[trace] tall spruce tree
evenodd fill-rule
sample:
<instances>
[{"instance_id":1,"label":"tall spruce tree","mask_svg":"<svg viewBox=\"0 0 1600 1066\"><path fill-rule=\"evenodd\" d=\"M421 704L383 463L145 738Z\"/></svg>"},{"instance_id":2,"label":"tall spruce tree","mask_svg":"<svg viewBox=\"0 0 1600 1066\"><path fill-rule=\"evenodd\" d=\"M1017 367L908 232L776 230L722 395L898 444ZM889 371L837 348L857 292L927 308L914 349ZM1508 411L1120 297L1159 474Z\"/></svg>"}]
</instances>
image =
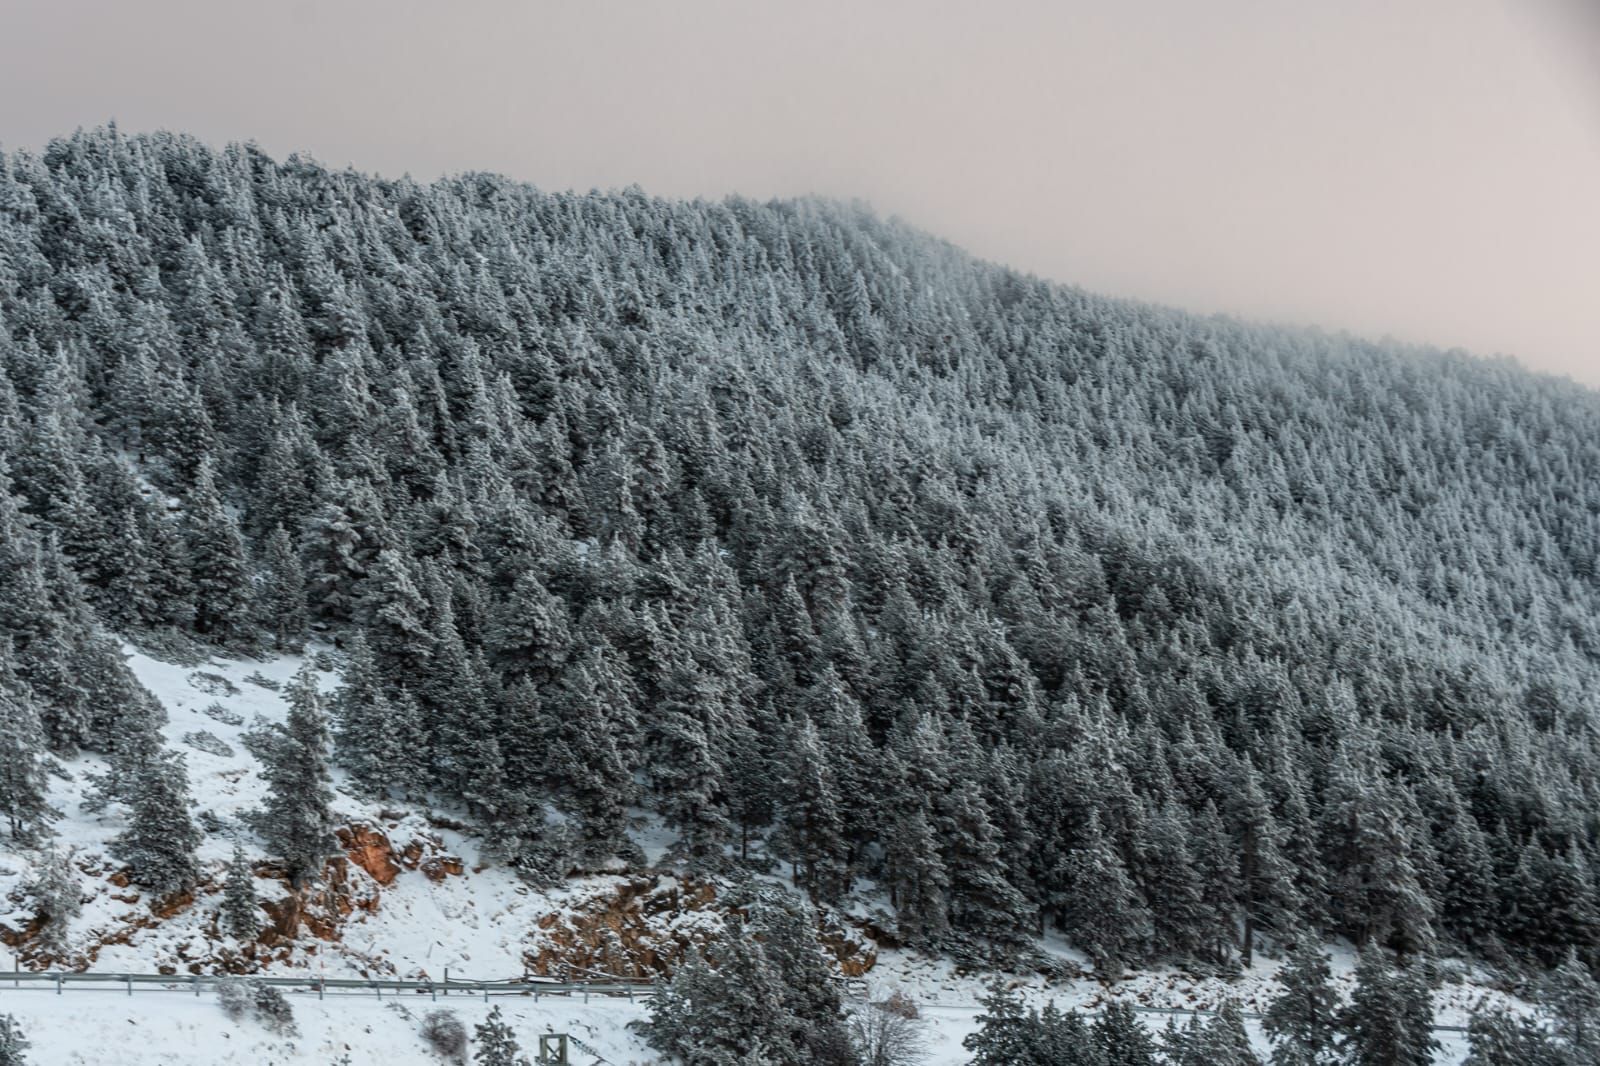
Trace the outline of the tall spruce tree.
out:
<instances>
[{"instance_id":1,"label":"tall spruce tree","mask_svg":"<svg viewBox=\"0 0 1600 1066\"><path fill-rule=\"evenodd\" d=\"M321 876L326 858L336 851L331 805L333 798L328 762L329 731L314 667L309 660L304 663L284 692L290 709L285 723L273 726L264 748L262 775L269 787L264 807L253 815L252 821L265 840L269 852L283 861L295 886L302 886Z\"/></svg>"},{"instance_id":2,"label":"tall spruce tree","mask_svg":"<svg viewBox=\"0 0 1600 1066\"><path fill-rule=\"evenodd\" d=\"M48 803L49 759L43 727L31 692L8 670L11 648L8 640L0 637L0 748L8 754L0 760L0 808L12 839L23 844L37 843L48 831L50 822L60 815Z\"/></svg>"},{"instance_id":3,"label":"tall spruce tree","mask_svg":"<svg viewBox=\"0 0 1600 1066\"><path fill-rule=\"evenodd\" d=\"M184 542L192 583L195 608L194 625L199 633L225 639L247 632L249 628L249 581L244 547L237 522L225 507L215 480L214 462L208 457L198 463L192 485L184 498L183 517Z\"/></svg>"},{"instance_id":4,"label":"tall spruce tree","mask_svg":"<svg viewBox=\"0 0 1600 1066\"><path fill-rule=\"evenodd\" d=\"M1342 1049L1351 1066L1429 1066L1439 1045L1432 1032L1433 1016L1431 990L1416 966L1402 968L1391 965L1382 951L1370 947L1362 953L1356 971L1356 984L1350 1003L1341 1013Z\"/></svg>"},{"instance_id":5,"label":"tall spruce tree","mask_svg":"<svg viewBox=\"0 0 1600 1066\"><path fill-rule=\"evenodd\" d=\"M1337 1042L1340 1021L1338 995L1332 986L1329 960L1316 945L1304 944L1295 949L1277 976L1283 992L1267 1006L1261 1026L1272 1041L1271 1060L1274 1066L1332 1066L1337 1060Z\"/></svg>"}]
</instances>

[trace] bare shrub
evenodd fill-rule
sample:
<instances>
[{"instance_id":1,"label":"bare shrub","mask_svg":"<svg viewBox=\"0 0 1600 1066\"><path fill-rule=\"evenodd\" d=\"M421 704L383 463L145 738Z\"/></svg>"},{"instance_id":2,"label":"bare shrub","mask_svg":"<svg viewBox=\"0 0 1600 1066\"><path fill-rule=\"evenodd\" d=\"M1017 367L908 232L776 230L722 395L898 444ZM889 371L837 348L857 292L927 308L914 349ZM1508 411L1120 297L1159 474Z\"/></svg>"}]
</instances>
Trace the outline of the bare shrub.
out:
<instances>
[{"instance_id":1,"label":"bare shrub","mask_svg":"<svg viewBox=\"0 0 1600 1066\"><path fill-rule=\"evenodd\" d=\"M436 1009L424 1016L421 1029L424 1040L440 1055L453 1062L465 1062L468 1034L464 1024L455 1012L444 1009Z\"/></svg>"},{"instance_id":2,"label":"bare shrub","mask_svg":"<svg viewBox=\"0 0 1600 1066\"><path fill-rule=\"evenodd\" d=\"M886 999L866 1004L852 1012L847 1026L861 1066L912 1066L923 1061L927 1052L927 1041L915 1002L897 991Z\"/></svg>"}]
</instances>

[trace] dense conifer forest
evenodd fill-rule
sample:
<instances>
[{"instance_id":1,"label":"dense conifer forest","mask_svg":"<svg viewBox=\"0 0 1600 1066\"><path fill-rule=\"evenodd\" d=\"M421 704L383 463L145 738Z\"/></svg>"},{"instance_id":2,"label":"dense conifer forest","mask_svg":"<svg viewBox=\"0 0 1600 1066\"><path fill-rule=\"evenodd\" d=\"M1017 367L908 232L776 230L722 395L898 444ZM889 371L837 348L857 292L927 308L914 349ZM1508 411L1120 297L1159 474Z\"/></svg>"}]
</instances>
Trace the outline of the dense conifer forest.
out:
<instances>
[{"instance_id":1,"label":"dense conifer forest","mask_svg":"<svg viewBox=\"0 0 1600 1066\"><path fill-rule=\"evenodd\" d=\"M885 894L899 941L972 955L1006 953L1056 929L1105 971L1161 961L1224 969L1315 934L1421 955L1456 951L1510 966L1600 965L1600 753L1592 713L1600 683L1600 394L1502 362L1209 318L1095 296L990 265L866 209L821 201L674 203L640 193L551 194L482 173L422 185L108 127L0 158L0 745L0 830L36 842L51 835L45 787L54 757L86 749L111 756L102 793L140 813L118 851L144 885L170 892L195 878L184 769L152 728L161 710L123 668L119 644L199 641L246 653L330 647L344 686L322 694L308 672L294 686L288 724L258 738L275 796L260 833L298 878L315 879L329 847L325 750L370 791L461 804L507 862L538 882L640 861L629 820L653 812L676 836L671 858L693 873L780 867L820 903Z\"/></svg>"}]
</instances>

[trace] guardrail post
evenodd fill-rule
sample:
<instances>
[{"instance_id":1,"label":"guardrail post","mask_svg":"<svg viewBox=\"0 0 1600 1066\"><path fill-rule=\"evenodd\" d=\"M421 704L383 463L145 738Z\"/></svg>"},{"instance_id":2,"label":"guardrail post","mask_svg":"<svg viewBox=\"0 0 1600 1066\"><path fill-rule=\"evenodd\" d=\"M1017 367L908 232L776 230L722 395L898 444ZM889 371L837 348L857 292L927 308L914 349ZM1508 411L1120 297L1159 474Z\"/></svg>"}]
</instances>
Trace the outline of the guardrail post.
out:
<instances>
[{"instance_id":1,"label":"guardrail post","mask_svg":"<svg viewBox=\"0 0 1600 1066\"><path fill-rule=\"evenodd\" d=\"M582 986L585 1004L589 1004L589 984L586 980Z\"/></svg>"},{"instance_id":2,"label":"guardrail post","mask_svg":"<svg viewBox=\"0 0 1600 1066\"><path fill-rule=\"evenodd\" d=\"M197 999L200 994L200 984L199 975L191 975L191 983L194 989L194 995Z\"/></svg>"},{"instance_id":3,"label":"guardrail post","mask_svg":"<svg viewBox=\"0 0 1600 1066\"><path fill-rule=\"evenodd\" d=\"M131 975L126 978L127 995L131 997L133 993L133 984Z\"/></svg>"},{"instance_id":4,"label":"guardrail post","mask_svg":"<svg viewBox=\"0 0 1600 1066\"><path fill-rule=\"evenodd\" d=\"M62 977L59 973L55 975L56 989L58 996L62 994Z\"/></svg>"},{"instance_id":5,"label":"guardrail post","mask_svg":"<svg viewBox=\"0 0 1600 1066\"><path fill-rule=\"evenodd\" d=\"M317 978L317 983L318 997L321 1002L324 998L325 981L321 978Z\"/></svg>"},{"instance_id":6,"label":"guardrail post","mask_svg":"<svg viewBox=\"0 0 1600 1066\"><path fill-rule=\"evenodd\" d=\"M432 1000L436 1002L438 997L437 992L437 987L430 979L429 988Z\"/></svg>"}]
</instances>

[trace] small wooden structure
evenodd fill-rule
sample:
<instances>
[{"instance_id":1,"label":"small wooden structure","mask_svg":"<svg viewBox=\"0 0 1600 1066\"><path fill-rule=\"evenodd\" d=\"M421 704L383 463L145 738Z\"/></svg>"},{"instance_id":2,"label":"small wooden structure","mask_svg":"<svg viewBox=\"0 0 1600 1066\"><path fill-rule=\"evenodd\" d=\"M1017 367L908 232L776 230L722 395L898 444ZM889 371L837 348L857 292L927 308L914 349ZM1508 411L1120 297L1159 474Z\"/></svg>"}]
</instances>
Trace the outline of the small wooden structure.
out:
<instances>
[{"instance_id":1,"label":"small wooden structure","mask_svg":"<svg viewBox=\"0 0 1600 1066\"><path fill-rule=\"evenodd\" d=\"M570 1066L567 1034L541 1034L538 1038L538 1046L536 1062L539 1066Z\"/></svg>"}]
</instances>

